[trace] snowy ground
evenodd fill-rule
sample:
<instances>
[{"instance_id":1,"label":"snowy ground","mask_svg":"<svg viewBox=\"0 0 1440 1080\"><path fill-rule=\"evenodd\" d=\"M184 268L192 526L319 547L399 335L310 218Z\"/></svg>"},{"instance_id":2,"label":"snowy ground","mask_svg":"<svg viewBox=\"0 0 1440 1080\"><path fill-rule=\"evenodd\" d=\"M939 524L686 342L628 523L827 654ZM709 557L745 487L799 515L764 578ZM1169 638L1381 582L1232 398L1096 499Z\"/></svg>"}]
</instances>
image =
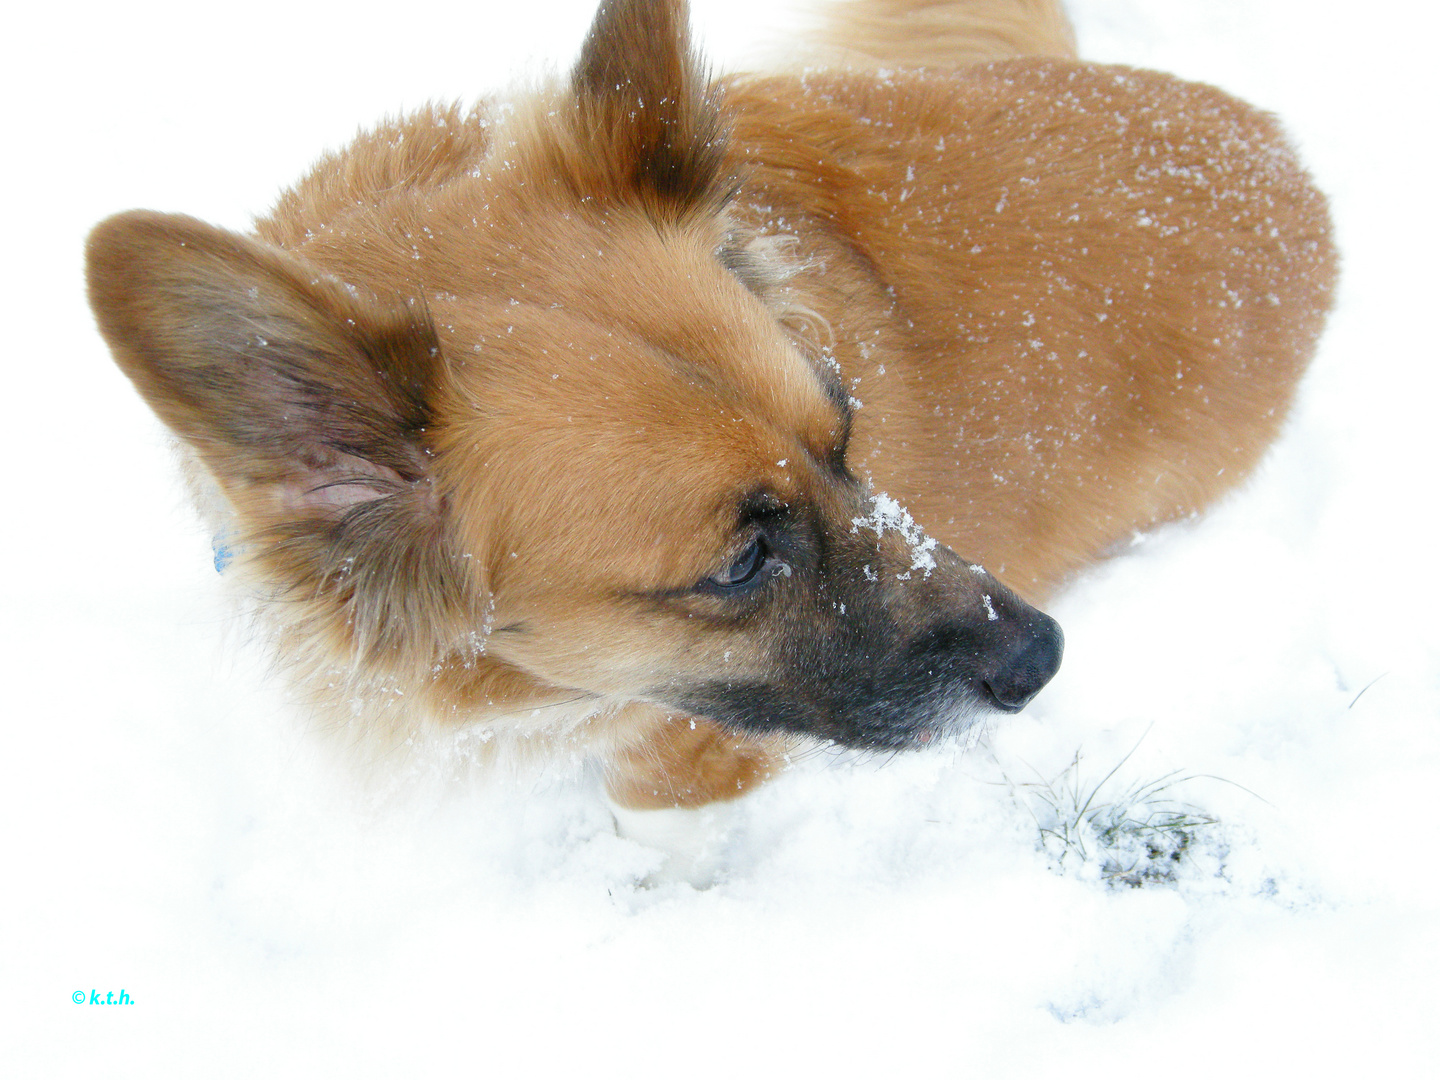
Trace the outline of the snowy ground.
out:
<instances>
[{"instance_id":1,"label":"snowy ground","mask_svg":"<svg viewBox=\"0 0 1440 1080\"><path fill-rule=\"evenodd\" d=\"M162 433L110 362L82 300L79 249L87 226L116 209L153 205L241 228L320 151L387 111L502 85L530 59L568 65L591 12L584 0L498 5L419 0L402 8L354 0L335 26L313 0L259 0L236 8L141 0L26 9L8 19L7 135L8 525L1 535L6 745L0 756L0 1070L7 1075L644 1075L716 1075L1087 1076L1134 1070L1179 1076L1426 1075L1436 1062L1440 938L1430 814L1440 753L1440 578L1435 569L1435 300L1435 17L1408 0L1355 5L1294 0L1079 0L1073 7L1087 56L1154 66L1221 85L1282 114L1334 205L1346 266L1341 302L1288 435L1250 487L1201 523L1164 531L1078 584L1051 609L1068 633L1065 670L1034 706L964 756L951 750L876 763L815 760L745 803L730 880L709 891L635 888L652 854L615 838L588 776L488 785L405 762L362 786L303 727L219 597L207 540L184 510ZM1197 827L1171 882L1107 888L1101 836L1081 830L1080 847L1042 846L1038 824L1064 825L1033 781L1054 781L1051 803L1081 798L1138 743L1090 808L1166 775L1198 777L1164 793L1220 823ZM729 64L765 38L745 11L784 25L774 4L712 0L696 18L716 60ZM88 996L124 990L134 1005L99 1008Z\"/></svg>"}]
</instances>

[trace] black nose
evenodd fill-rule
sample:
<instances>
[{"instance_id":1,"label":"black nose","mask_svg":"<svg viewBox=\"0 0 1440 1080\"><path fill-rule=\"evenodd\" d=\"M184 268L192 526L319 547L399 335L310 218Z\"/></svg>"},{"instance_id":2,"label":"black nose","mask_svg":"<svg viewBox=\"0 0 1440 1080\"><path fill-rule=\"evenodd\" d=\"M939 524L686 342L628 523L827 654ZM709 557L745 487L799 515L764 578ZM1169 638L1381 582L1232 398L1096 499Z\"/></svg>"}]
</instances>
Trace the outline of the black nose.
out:
<instances>
[{"instance_id":1,"label":"black nose","mask_svg":"<svg viewBox=\"0 0 1440 1080\"><path fill-rule=\"evenodd\" d=\"M1040 612L1030 608L1026 613L1023 630L1013 638L1008 649L992 660L993 667L981 680L983 688L996 707L1006 712L1016 712L1024 708L1058 671L1063 653L1064 636L1057 622Z\"/></svg>"}]
</instances>

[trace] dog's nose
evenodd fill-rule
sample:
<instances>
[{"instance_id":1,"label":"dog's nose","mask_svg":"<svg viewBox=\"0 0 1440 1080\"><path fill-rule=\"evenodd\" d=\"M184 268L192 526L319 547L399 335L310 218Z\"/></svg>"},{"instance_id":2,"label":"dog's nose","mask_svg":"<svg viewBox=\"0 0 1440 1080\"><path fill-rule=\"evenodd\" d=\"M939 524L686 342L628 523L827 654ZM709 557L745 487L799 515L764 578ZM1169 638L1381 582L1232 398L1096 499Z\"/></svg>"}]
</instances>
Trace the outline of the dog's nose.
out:
<instances>
[{"instance_id":1,"label":"dog's nose","mask_svg":"<svg viewBox=\"0 0 1440 1080\"><path fill-rule=\"evenodd\" d=\"M1027 615L1025 631L999 659L995 667L982 680L983 687L998 709L1009 712L1017 712L1024 708L1058 671L1063 653L1064 635L1056 621L1033 608Z\"/></svg>"}]
</instances>

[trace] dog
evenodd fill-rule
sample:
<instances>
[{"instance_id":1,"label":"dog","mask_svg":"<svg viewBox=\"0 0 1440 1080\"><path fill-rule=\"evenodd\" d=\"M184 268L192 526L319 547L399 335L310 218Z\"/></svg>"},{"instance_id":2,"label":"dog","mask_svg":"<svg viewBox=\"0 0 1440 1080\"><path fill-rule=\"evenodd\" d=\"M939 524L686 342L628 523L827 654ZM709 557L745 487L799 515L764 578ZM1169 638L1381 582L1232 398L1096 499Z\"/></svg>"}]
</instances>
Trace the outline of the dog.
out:
<instances>
[{"instance_id":1,"label":"dog","mask_svg":"<svg viewBox=\"0 0 1440 1080\"><path fill-rule=\"evenodd\" d=\"M1064 13L1052 0L853 0L835 5L802 70L711 79L689 42L684 0L604 0L570 76L521 100L427 109L378 127L320 162L245 236L174 214L126 212L97 225L87 244L89 301L115 360L177 439L230 567L256 599L285 661L317 710L390 733L465 726L492 743L602 759L610 800L628 818L726 804L775 774L795 744L818 741L886 751L922 746L1028 704L1059 668L1063 635L1034 605L1139 530L1196 513L1246 477L1280 429L1330 308L1337 263L1325 204L1272 118L1217 90L1153 72L1080 63Z\"/></svg>"}]
</instances>

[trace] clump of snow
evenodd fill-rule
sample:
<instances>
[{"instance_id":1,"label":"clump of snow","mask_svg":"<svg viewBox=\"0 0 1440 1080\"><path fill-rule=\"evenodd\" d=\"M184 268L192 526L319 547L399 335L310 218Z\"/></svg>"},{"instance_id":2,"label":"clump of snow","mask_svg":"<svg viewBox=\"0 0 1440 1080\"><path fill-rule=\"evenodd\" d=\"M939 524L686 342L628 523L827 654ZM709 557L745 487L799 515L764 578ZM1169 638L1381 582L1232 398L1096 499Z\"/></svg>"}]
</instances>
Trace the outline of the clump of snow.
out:
<instances>
[{"instance_id":1,"label":"clump of snow","mask_svg":"<svg viewBox=\"0 0 1440 1080\"><path fill-rule=\"evenodd\" d=\"M909 546L912 561L908 571L896 575L898 580L908 580L914 570L922 570L927 578L937 566L933 554L939 543L924 533L910 514L894 499L883 493L872 493L869 497L871 505L871 513L852 519L852 533L857 533L863 528L874 532L878 540L888 531L898 532Z\"/></svg>"}]
</instances>

